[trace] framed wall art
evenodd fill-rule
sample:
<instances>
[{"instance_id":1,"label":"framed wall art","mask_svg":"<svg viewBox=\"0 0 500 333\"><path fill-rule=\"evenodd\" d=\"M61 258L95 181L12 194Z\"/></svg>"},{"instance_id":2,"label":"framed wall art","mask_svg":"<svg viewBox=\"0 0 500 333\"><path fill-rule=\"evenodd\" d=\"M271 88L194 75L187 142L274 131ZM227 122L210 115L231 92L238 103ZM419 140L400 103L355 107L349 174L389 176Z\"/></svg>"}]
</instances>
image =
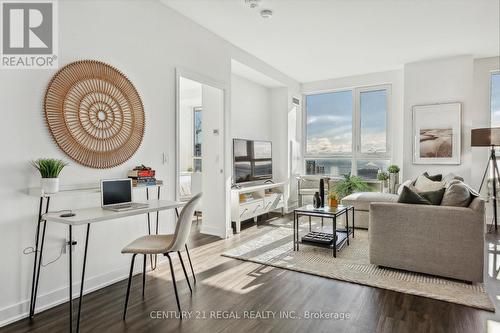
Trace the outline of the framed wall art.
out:
<instances>
[{"instance_id":1,"label":"framed wall art","mask_svg":"<svg viewBox=\"0 0 500 333\"><path fill-rule=\"evenodd\" d=\"M461 160L461 103L456 102L450 103L424 105L413 106L413 162L415 164L460 164Z\"/></svg>"}]
</instances>

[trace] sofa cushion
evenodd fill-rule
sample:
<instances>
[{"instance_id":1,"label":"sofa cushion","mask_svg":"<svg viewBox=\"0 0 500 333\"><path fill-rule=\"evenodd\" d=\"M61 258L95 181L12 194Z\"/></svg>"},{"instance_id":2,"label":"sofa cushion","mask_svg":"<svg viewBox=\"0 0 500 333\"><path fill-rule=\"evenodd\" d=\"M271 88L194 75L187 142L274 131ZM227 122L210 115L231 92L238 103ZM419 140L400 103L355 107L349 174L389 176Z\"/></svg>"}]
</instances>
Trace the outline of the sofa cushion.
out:
<instances>
[{"instance_id":1,"label":"sofa cushion","mask_svg":"<svg viewBox=\"0 0 500 333\"><path fill-rule=\"evenodd\" d=\"M429 172L424 172L423 175L429 179L433 181L442 181L442 174L440 174L432 175L432 176L427 173Z\"/></svg>"},{"instance_id":2,"label":"sofa cushion","mask_svg":"<svg viewBox=\"0 0 500 333\"><path fill-rule=\"evenodd\" d=\"M398 203L415 204L421 204L428 205L432 204L428 200L424 198L418 193L410 189L409 187L405 186L402 191L398 199Z\"/></svg>"},{"instance_id":3,"label":"sofa cushion","mask_svg":"<svg viewBox=\"0 0 500 333\"><path fill-rule=\"evenodd\" d=\"M444 188L440 188L442 189L435 191L421 192L417 193L422 197L427 200L433 205L440 205L441 203L446 189Z\"/></svg>"},{"instance_id":4,"label":"sofa cushion","mask_svg":"<svg viewBox=\"0 0 500 333\"><path fill-rule=\"evenodd\" d=\"M420 175L417 179L414 185L415 188L420 192L436 191L442 188L443 188L443 183L440 181L433 181L428 178L424 175Z\"/></svg>"},{"instance_id":5,"label":"sofa cushion","mask_svg":"<svg viewBox=\"0 0 500 333\"><path fill-rule=\"evenodd\" d=\"M463 178L452 173L449 173L443 177L442 182L446 188L448 185L448 184L454 180L458 180L463 182L464 180Z\"/></svg>"},{"instance_id":6,"label":"sofa cushion","mask_svg":"<svg viewBox=\"0 0 500 333\"><path fill-rule=\"evenodd\" d=\"M370 204L373 202L397 202L399 196L395 194L386 193L372 192L357 192L359 193L354 193L347 196L342 199L342 204L346 205L350 205L354 206L355 210L360 210L369 211Z\"/></svg>"},{"instance_id":7,"label":"sofa cushion","mask_svg":"<svg viewBox=\"0 0 500 333\"><path fill-rule=\"evenodd\" d=\"M457 180L453 180L448 185L444 194L441 204L443 206L448 206L469 207L470 203L474 197L469 187L462 182Z\"/></svg>"}]
</instances>

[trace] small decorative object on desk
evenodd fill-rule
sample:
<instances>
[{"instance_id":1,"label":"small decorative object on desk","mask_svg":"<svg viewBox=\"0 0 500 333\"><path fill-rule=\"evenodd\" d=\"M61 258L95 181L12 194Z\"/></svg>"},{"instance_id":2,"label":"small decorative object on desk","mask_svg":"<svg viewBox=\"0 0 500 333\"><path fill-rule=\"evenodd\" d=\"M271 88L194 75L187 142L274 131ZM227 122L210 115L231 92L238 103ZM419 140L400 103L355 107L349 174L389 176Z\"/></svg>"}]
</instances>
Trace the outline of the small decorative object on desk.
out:
<instances>
[{"instance_id":1,"label":"small decorative object on desk","mask_svg":"<svg viewBox=\"0 0 500 333\"><path fill-rule=\"evenodd\" d=\"M396 165L391 165L388 167L389 177L389 192L395 194L397 191L398 186L399 182L399 174L400 168Z\"/></svg>"},{"instance_id":2,"label":"small decorative object on desk","mask_svg":"<svg viewBox=\"0 0 500 333\"><path fill-rule=\"evenodd\" d=\"M67 163L61 160L45 158L41 158L31 162L31 163L40 173L42 178L41 183L42 192L46 194L51 194L59 192L59 175L62 170L67 164Z\"/></svg>"},{"instance_id":3,"label":"small decorative object on desk","mask_svg":"<svg viewBox=\"0 0 500 333\"><path fill-rule=\"evenodd\" d=\"M133 187L162 185L163 182L159 180L156 180L155 175L155 171L149 167L144 166L146 165L142 165L136 167L132 170L128 172L128 177L132 179Z\"/></svg>"},{"instance_id":4,"label":"small decorative object on desk","mask_svg":"<svg viewBox=\"0 0 500 333\"><path fill-rule=\"evenodd\" d=\"M339 197L337 193L333 191L330 191L328 195L328 203L329 207L334 208L338 207L339 203Z\"/></svg>"},{"instance_id":5,"label":"small decorative object on desk","mask_svg":"<svg viewBox=\"0 0 500 333\"><path fill-rule=\"evenodd\" d=\"M315 192L314 196L313 197L313 207L316 208L320 208L321 206L321 199L319 193L320 192Z\"/></svg>"},{"instance_id":6,"label":"small decorative object on desk","mask_svg":"<svg viewBox=\"0 0 500 333\"><path fill-rule=\"evenodd\" d=\"M382 182L382 192L385 193L389 193L389 175L387 172L379 171L377 177L378 180Z\"/></svg>"}]
</instances>

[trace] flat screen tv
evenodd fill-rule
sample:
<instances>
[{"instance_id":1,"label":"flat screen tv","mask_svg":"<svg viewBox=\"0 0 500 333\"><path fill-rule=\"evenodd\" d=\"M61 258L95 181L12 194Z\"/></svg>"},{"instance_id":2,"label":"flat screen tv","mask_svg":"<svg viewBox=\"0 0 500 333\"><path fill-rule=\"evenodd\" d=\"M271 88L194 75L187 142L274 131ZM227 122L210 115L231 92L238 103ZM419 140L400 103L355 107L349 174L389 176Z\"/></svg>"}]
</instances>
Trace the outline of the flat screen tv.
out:
<instances>
[{"instance_id":1,"label":"flat screen tv","mask_svg":"<svg viewBox=\"0 0 500 333\"><path fill-rule=\"evenodd\" d=\"M264 141L240 139L233 139L233 169L234 183L237 184L248 182L252 182L272 179L272 143L269 141Z\"/></svg>"}]
</instances>

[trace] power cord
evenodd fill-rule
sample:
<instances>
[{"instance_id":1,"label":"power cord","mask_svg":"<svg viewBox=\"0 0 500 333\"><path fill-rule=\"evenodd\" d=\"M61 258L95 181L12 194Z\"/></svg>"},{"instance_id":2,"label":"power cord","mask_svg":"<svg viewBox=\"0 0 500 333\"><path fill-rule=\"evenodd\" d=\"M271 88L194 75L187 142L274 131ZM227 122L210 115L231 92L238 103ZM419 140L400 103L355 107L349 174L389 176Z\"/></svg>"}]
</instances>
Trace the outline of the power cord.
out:
<instances>
[{"instance_id":1,"label":"power cord","mask_svg":"<svg viewBox=\"0 0 500 333\"><path fill-rule=\"evenodd\" d=\"M61 248L59 255L54 259L44 264L42 261L41 266L44 267L45 267L55 262L61 258L64 252L64 250L67 244L64 244ZM30 246L31 247L25 247L27 248L23 249L23 254L26 255L32 254L36 252L37 252L34 247ZM39 250L38 252L40 252Z\"/></svg>"}]
</instances>

